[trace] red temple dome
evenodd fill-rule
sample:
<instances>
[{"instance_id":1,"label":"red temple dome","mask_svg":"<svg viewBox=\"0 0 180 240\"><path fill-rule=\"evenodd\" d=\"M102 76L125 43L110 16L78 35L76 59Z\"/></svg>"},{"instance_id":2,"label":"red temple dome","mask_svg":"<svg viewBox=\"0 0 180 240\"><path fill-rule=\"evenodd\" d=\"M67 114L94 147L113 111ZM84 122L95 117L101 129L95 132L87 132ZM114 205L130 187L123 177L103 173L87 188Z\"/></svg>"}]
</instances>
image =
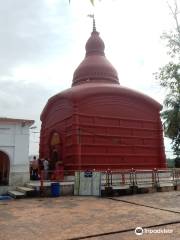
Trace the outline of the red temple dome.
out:
<instances>
[{"instance_id":1,"label":"red temple dome","mask_svg":"<svg viewBox=\"0 0 180 240\"><path fill-rule=\"evenodd\" d=\"M119 84L118 76L117 72L110 62L106 59L104 51L105 47L103 40L100 38L99 34L94 27L90 37L87 42L86 45L86 55L84 59L75 71L73 77L73 82L72 86L81 84L82 83L86 83L90 81L97 81L98 83L102 82L102 83L106 82L107 83L114 83Z\"/></svg>"},{"instance_id":2,"label":"red temple dome","mask_svg":"<svg viewBox=\"0 0 180 240\"><path fill-rule=\"evenodd\" d=\"M100 32L94 31L91 34L91 35L87 42L85 47L86 49L86 56L94 54L103 55L103 56L105 55L104 52L105 46L103 40L100 38L99 33Z\"/></svg>"},{"instance_id":3,"label":"red temple dome","mask_svg":"<svg viewBox=\"0 0 180 240\"><path fill-rule=\"evenodd\" d=\"M57 163L61 162L61 172L63 175L63 168L65 175L72 175L77 170L85 170L107 171L107 169L117 170L122 169L142 169L165 168L165 157L163 139L163 131L160 116L161 105L150 97L119 85L118 76L116 70L106 58L104 52L104 43L96 30L94 16L93 18L93 30L86 44L86 54L84 59L74 73L72 87L57 94L49 99L41 115L40 156L41 158L47 156L50 160L51 169L54 170Z\"/></svg>"}]
</instances>

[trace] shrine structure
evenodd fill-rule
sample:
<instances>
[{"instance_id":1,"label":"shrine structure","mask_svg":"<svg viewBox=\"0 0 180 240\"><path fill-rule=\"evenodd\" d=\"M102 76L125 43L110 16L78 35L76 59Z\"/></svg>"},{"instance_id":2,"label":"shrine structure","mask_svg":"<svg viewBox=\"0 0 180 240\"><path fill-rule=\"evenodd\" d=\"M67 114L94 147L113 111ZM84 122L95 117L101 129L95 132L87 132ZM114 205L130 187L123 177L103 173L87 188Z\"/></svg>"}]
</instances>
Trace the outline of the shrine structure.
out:
<instances>
[{"instance_id":1,"label":"shrine structure","mask_svg":"<svg viewBox=\"0 0 180 240\"><path fill-rule=\"evenodd\" d=\"M86 54L84 59L76 69L73 76L72 87L55 95L49 99L41 115L41 119L42 123L40 141L40 157L48 157L54 166L57 161L61 163L65 172L71 170L86 170L94 169L98 170L115 169L127 169L131 168L138 169L165 168L165 157L162 125L160 115L161 105L150 97L138 92L120 85L118 77L117 71L107 59L104 52L105 47L104 43L96 29L94 21L92 34L86 44Z\"/></svg>"}]
</instances>

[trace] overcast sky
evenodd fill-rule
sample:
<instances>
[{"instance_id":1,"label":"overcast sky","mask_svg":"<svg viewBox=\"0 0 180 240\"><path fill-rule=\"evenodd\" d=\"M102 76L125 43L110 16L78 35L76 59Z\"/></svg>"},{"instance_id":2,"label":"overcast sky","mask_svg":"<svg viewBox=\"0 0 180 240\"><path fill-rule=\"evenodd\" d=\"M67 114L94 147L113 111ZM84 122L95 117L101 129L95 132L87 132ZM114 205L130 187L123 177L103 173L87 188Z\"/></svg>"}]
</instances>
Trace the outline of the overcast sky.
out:
<instances>
[{"instance_id":1,"label":"overcast sky","mask_svg":"<svg viewBox=\"0 0 180 240\"><path fill-rule=\"evenodd\" d=\"M108 58L118 71L119 75L120 84L132 88L149 95L162 103L164 95L153 75L159 67L168 62L168 58L166 54L165 42L160 39L160 35L172 27L172 20L165 0L103 0L97 3L94 9L88 0L72 0L69 6L69 0L6 0L1 2L0 11L0 117L8 117L34 119L38 128L35 130L31 130L30 147L30 154L38 153L39 135L33 131L38 132L40 125L39 116L49 97L71 86L73 73L75 69L84 57L85 52L84 48L86 41L90 35L92 28L92 20L86 16L94 12L96 16L97 28L105 43L106 48L105 51Z\"/></svg>"}]
</instances>

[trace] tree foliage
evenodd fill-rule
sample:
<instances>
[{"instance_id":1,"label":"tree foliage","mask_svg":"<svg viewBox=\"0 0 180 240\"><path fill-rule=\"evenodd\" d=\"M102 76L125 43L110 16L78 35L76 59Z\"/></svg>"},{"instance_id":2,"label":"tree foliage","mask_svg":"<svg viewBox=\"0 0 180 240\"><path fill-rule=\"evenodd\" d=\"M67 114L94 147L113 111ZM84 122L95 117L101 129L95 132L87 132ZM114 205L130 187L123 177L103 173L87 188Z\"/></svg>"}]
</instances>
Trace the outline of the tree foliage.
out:
<instances>
[{"instance_id":1,"label":"tree foliage","mask_svg":"<svg viewBox=\"0 0 180 240\"><path fill-rule=\"evenodd\" d=\"M174 0L174 6L169 5L170 10L174 21L175 26L174 29L169 32L162 35L162 39L163 39L167 42L168 54L172 60L167 64L158 70L160 71L156 74L156 78L160 81L160 85L167 90L167 94L164 101L164 106L165 110L162 113L162 117L164 121L164 126L165 136L169 137L172 141L172 147L175 155L179 158L180 152L180 25L178 19L180 13L178 9L178 5L176 0Z\"/></svg>"}]
</instances>

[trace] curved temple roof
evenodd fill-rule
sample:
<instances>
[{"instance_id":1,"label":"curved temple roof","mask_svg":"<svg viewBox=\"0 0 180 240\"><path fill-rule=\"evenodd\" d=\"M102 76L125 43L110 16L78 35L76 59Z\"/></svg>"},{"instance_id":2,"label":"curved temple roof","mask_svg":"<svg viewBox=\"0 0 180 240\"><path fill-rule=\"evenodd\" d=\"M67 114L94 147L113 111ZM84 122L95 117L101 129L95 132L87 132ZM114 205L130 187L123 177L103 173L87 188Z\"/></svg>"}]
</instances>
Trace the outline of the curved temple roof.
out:
<instances>
[{"instance_id":1,"label":"curved temple roof","mask_svg":"<svg viewBox=\"0 0 180 240\"><path fill-rule=\"evenodd\" d=\"M64 98L69 100L73 102L74 101L81 101L82 99L92 95L109 94L117 95L126 96L133 99L138 99L141 101L145 101L149 106L149 104L158 111L162 110L162 106L156 101L150 97L146 95L128 88L119 85L119 81L117 71L107 59L104 52L105 46L103 41L100 37L98 32L96 30L95 23L93 19L93 30L90 37L87 42L85 47L86 49L86 54L84 59L77 68L74 73L72 87L68 89L57 94L49 99L41 115L41 120L46 114L49 108L55 101L59 101Z\"/></svg>"},{"instance_id":2,"label":"curved temple roof","mask_svg":"<svg viewBox=\"0 0 180 240\"><path fill-rule=\"evenodd\" d=\"M106 59L104 51L105 47L103 40L99 37L99 32L96 31L95 25L93 25L93 30L90 37L87 42L85 47L86 49L86 54L84 59L77 68L74 73L72 86L78 85L82 83L85 83L91 81L98 81L98 83L112 83L119 84L118 76L117 72L110 62Z\"/></svg>"}]
</instances>

